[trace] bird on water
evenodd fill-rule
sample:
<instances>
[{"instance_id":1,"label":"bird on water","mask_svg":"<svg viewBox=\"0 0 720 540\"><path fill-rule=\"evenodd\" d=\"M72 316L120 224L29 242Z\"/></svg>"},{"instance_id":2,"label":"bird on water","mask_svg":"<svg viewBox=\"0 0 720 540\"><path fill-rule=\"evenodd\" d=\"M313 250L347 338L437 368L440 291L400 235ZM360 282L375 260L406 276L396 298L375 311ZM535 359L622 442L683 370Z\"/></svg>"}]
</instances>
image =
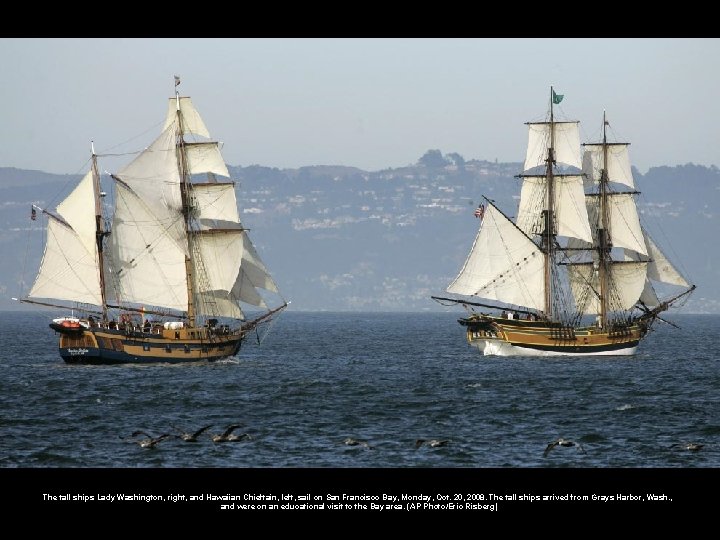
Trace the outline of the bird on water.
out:
<instances>
[{"instance_id":1,"label":"bird on water","mask_svg":"<svg viewBox=\"0 0 720 540\"><path fill-rule=\"evenodd\" d=\"M415 442L415 448L419 448L424 445L434 448L439 447L446 446L451 441L447 440L432 439L428 440L422 439L417 439Z\"/></svg>"},{"instance_id":2,"label":"bird on water","mask_svg":"<svg viewBox=\"0 0 720 540\"><path fill-rule=\"evenodd\" d=\"M676 447L678 447L684 450L694 451L698 451L702 449L705 445L700 443L695 443L692 442L688 443L676 443L672 445L671 444L671 448Z\"/></svg>"},{"instance_id":3,"label":"bird on water","mask_svg":"<svg viewBox=\"0 0 720 540\"><path fill-rule=\"evenodd\" d=\"M578 450L584 454L586 454L586 452L582 445L573 441L564 438L560 438L548 444L544 452L543 457L547 457L550 451L559 446L564 447L572 447L574 446L578 448Z\"/></svg>"},{"instance_id":4,"label":"bird on water","mask_svg":"<svg viewBox=\"0 0 720 540\"><path fill-rule=\"evenodd\" d=\"M212 435L211 437L212 441L216 443L227 442L236 442L252 438L249 434L245 433L238 435L231 433L242 425L238 424L234 424L227 427L225 431L221 434Z\"/></svg>"},{"instance_id":5,"label":"bird on water","mask_svg":"<svg viewBox=\"0 0 720 540\"><path fill-rule=\"evenodd\" d=\"M165 433L157 437L152 436L143 431L135 431L130 435L133 437L145 436L147 438L141 439L127 439L137 444L143 448L153 448L160 442L170 437L170 434Z\"/></svg>"},{"instance_id":6,"label":"bird on water","mask_svg":"<svg viewBox=\"0 0 720 540\"><path fill-rule=\"evenodd\" d=\"M352 438L348 437L350 438L346 438L343 442L345 445L352 446L360 446L364 447L368 449L373 449L374 447L369 444L366 440Z\"/></svg>"},{"instance_id":7,"label":"bird on water","mask_svg":"<svg viewBox=\"0 0 720 540\"><path fill-rule=\"evenodd\" d=\"M208 425L201 428L194 432L186 432L178 427L173 425L173 428L181 434L176 437L186 442L197 442L199 436L213 425Z\"/></svg>"}]
</instances>

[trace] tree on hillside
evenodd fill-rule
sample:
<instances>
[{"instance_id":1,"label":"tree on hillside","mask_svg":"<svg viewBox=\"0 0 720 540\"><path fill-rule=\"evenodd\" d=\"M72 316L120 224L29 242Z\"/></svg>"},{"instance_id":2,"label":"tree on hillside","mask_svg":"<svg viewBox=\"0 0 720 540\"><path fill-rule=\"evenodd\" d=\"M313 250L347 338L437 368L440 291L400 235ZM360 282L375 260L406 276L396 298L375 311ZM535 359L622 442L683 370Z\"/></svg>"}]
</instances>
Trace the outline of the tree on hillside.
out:
<instances>
[{"instance_id":1,"label":"tree on hillside","mask_svg":"<svg viewBox=\"0 0 720 540\"><path fill-rule=\"evenodd\" d=\"M430 168L442 168L448 164L448 160L443 156L440 150L436 149L429 150L419 159L418 164L425 167Z\"/></svg>"},{"instance_id":2,"label":"tree on hillside","mask_svg":"<svg viewBox=\"0 0 720 540\"><path fill-rule=\"evenodd\" d=\"M450 160L452 162L456 165L458 169L463 169L465 165L465 161L464 159L460 154L456 153L450 153L446 155L446 159Z\"/></svg>"}]
</instances>

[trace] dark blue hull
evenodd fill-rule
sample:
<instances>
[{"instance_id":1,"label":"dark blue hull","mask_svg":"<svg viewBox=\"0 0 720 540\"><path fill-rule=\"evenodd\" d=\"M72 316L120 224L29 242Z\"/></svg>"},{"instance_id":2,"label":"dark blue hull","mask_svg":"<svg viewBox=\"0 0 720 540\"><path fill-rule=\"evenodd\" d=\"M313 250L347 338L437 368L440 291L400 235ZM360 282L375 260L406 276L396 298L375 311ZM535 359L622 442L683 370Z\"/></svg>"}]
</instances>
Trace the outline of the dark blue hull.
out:
<instances>
[{"instance_id":1,"label":"dark blue hull","mask_svg":"<svg viewBox=\"0 0 720 540\"><path fill-rule=\"evenodd\" d=\"M60 355L67 364L109 365L113 364L186 363L217 360L233 356L238 353L242 340L242 334L220 335L200 334L197 330L191 329L189 339L184 335L175 336L174 330L167 335L135 332L128 334L115 330L89 328L80 333L61 333L59 348Z\"/></svg>"}]
</instances>

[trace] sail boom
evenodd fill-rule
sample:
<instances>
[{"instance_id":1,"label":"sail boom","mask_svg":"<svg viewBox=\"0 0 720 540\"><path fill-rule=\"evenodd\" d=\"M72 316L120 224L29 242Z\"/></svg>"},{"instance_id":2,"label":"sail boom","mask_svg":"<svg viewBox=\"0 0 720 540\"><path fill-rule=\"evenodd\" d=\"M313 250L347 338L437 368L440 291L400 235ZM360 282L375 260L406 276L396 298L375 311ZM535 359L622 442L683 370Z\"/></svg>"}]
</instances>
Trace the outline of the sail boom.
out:
<instances>
[{"instance_id":1,"label":"sail boom","mask_svg":"<svg viewBox=\"0 0 720 540\"><path fill-rule=\"evenodd\" d=\"M592 261L570 262L566 262L562 261L557 263L558 265L563 266L582 266L595 265L598 264ZM632 264L643 263L648 263L652 261L646 260L612 260L611 263L613 265Z\"/></svg>"},{"instance_id":2,"label":"sail boom","mask_svg":"<svg viewBox=\"0 0 720 540\"><path fill-rule=\"evenodd\" d=\"M198 188L208 186L230 186L234 187L237 183L233 181L227 182L191 182L191 188L197 187Z\"/></svg>"},{"instance_id":3,"label":"sail boom","mask_svg":"<svg viewBox=\"0 0 720 540\"><path fill-rule=\"evenodd\" d=\"M582 143L582 147L605 145L609 147L616 146L628 146L632 143L622 142L607 142L605 143Z\"/></svg>"},{"instance_id":4,"label":"sail boom","mask_svg":"<svg viewBox=\"0 0 720 540\"><path fill-rule=\"evenodd\" d=\"M523 173L521 174L515 175L515 178L547 178L547 174L543 173L544 174L527 174ZM573 177L577 177L580 175L577 173L571 173L567 174L563 173L554 173L552 178L559 178L561 179Z\"/></svg>"},{"instance_id":5,"label":"sail boom","mask_svg":"<svg viewBox=\"0 0 720 540\"><path fill-rule=\"evenodd\" d=\"M205 235L210 235L217 234L215 235L224 234L228 234L239 233L248 230L242 227L236 228L222 228L206 229L189 231L189 234L200 236Z\"/></svg>"},{"instance_id":6,"label":"sail boom","mask_svg":"<svg viewBox=\"0 0 720 540\"><path fill-rule=\"evenodd\" d=\"M614 191L606 194L606 196L610 197L622 195L638 195L642 193L635 190L633 191ZM585 196L591 198L596 198L601 196L601 193L586 193Z\"/></svg>"}]
</instances>

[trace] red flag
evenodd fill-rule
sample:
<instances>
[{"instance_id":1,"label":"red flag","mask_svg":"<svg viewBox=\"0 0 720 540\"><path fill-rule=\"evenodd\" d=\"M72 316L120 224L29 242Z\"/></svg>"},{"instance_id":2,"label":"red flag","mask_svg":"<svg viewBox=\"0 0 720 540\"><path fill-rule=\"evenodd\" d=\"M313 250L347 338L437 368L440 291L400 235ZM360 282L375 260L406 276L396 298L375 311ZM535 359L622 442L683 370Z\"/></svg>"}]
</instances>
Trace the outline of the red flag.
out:
<instances>
[{"instance_id":1,"label":"red flag","mask_svg":"<svg viewBox=\"0 0 720 540\"><path fill-rule=\"evenodd\" d=\"M36 209L33 207L31 207L31 220L36 220Z\"/></svg>"},{"instance_id":2,"label":"red flag","mask_svg":"<svg viewBox=\"0 0 720 540\"><path fill-rule=\"evenodd\" d=\"M477 218L482 219L484 215L484 209L485 209L483 204L480 204L476 210L475 209L474 216Z\"/></svg>"}]
</instances>

